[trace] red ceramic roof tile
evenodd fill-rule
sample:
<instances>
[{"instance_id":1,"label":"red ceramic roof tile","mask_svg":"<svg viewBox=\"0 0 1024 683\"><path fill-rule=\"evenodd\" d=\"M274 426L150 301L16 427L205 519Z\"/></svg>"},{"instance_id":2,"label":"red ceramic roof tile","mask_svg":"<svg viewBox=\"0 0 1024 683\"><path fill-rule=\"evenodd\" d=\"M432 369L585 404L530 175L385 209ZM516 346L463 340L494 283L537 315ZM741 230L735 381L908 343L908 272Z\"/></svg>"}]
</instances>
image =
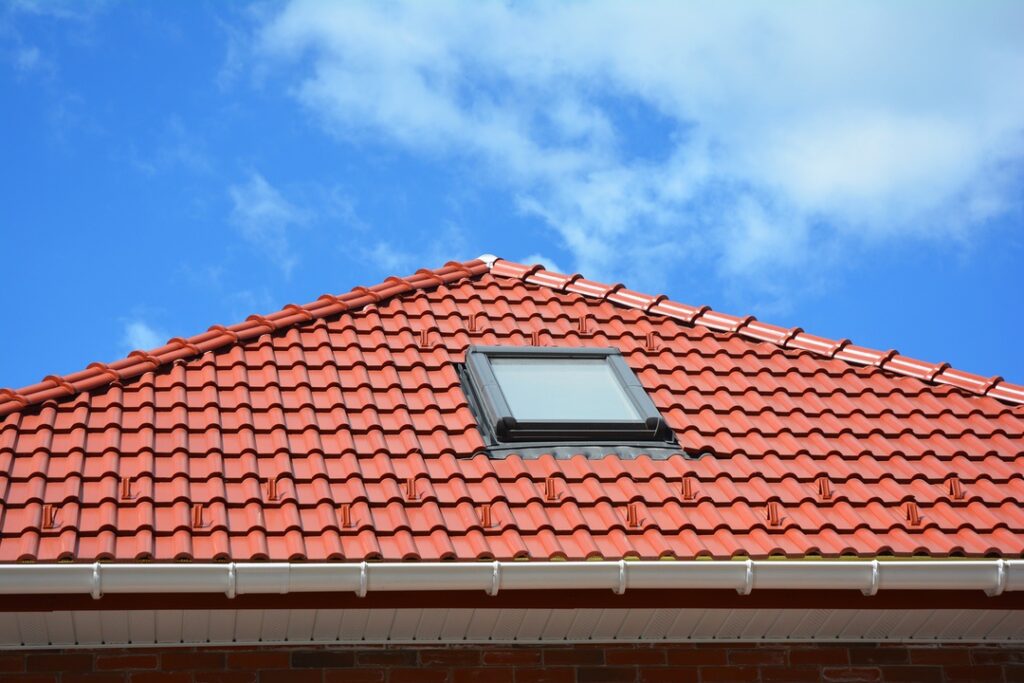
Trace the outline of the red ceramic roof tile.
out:
<instances>
[{"instance_id":1,"label":"red ceramic roof tile","mask_svg":"<svg viewBox=\"0 0 1024 683\"><path fill-rule=\"evenodd\" d=\"M163 346L0 396L0 562L72 560L334 560L549 559L844 555L1020 556L1024 549L1024 426L1024 388L929 363L677 302L568 275L501 261L456 263L284 310ZM470 344L533 344L553 346L611 346L620 349L680 441L680 451L669 457L488 457L454 368Z\"/></svg>"}]
</instances>

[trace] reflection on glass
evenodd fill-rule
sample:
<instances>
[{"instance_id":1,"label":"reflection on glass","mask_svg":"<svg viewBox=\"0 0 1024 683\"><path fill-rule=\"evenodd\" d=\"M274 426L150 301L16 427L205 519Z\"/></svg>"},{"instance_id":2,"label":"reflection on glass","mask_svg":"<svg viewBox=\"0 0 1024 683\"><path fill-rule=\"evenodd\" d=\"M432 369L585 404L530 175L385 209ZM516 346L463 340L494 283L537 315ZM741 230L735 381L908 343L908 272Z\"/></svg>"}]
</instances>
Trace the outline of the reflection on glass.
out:
<instances>
[{"instance_id":1,"label":"reflection on glass","mask_svg":"<svg viewBox=\"0 0 1024 683\"><path fill-rule=\"evenodd\" d=\"M555 358L492 358L491 363L493 370L514 417L519 420L600 421L633 421L641 419L614 372L604 359Z\"/></svg>"}]
</instances>

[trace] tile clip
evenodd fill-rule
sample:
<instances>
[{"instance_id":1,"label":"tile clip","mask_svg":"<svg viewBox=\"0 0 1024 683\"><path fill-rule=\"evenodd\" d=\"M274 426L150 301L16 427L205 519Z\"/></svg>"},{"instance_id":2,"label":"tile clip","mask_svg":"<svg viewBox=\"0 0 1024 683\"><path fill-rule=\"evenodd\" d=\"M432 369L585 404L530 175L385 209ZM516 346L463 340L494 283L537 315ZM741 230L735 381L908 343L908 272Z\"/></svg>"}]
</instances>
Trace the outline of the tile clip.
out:
<instances>
[{"instance_id":1,"label":"tile clip","mask_svg":"<svg viewBox=\"0 0 1024 683\"><path fill-rule=\"evenodd\" d=\"M545 489L544 496L546 501L554 502L558 500L555 478L550 476L545 479Z\"/></svg>"}]
</instances>

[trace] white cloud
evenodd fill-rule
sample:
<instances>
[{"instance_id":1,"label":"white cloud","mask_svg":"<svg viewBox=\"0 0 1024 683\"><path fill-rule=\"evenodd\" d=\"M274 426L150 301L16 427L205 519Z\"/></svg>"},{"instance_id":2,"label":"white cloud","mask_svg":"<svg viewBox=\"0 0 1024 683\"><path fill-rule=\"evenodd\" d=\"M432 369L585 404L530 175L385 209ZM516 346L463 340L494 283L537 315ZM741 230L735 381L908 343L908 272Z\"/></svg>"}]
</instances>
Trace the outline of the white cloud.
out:
<instances>
[{"instance_id":1,"label":"white cloud","mask_svg":"<svg viewBox=\"0 0 1024 683\"><path fill-rule=\"evenodd\" d=\"M417 268L426 266L417 263L417 255L412 252L402 250L392 243L384 242L378 242L371 248L363 251L364 258L369 262L374 264L377 270L391 274L398 274L411 272Z\"/></svg>"},{"instance_id":2,"label":"white cloud","mask_svg":"<svg viewBox=\"0 0 1024 683\"><path fill-rule=\"evenodd\" d=\"M32 46L17 49L15 56L15 65L18 70L22 72L28 72L33 70L39 66L41 62L41 53L38 47Z\"/></svg>"},{"instance_id":3,"label":"white cloud","mask_svg":"<svg viewBox=\"0 0 1024 683\"><path fill-rule=\"evenodd\" d=\"M162 332L152 327L143 320L138 319L125 322L122 340L122 345L130 350L149 350L163 345L169 337Z\"/></svg>"},{"instance_id":4,"label":"white cloud","mask_svg":"<svg viewBox=\"0 0 1024 683\"><path fill-rule=\"evenodd\" d=\"M533 265L538 263L544 265L545 269L553 272L566 273L567 271L562 268L556 261L542 254L537 253L533 253L519 260L521 263Z\"/></svg>"},{"instance_id":5,"label":"white cloud","mask_svg":"<svg viewBox=\"0 0 1024 683\"><path fill-rule=\"evenodd\" d=\"M246 240L265 254L288 276L297 263L290 241L290 233L293 228L306 224L308 220L307 213L291 203L259 173L252 172L246 182L230 186L228 191L232 202L231 220Z\"/></svg>"},{"instance_id":6,"label":"white cloud","mask_svg":"<svg viewBox=\"0 0 1024 683\"><path fill-rule=\"evenodd\" d=\"M451 260L461 261L473 258L477 254L469 255L466 236L460 225L448 222L438 230L431 230L402 240L388 239L379 241L370 248L360 250L364 260L379 272L394 275L408 274L425 267L438 267Z\"/></svg>"},{"instance_id":7,"label":"white cloud","mask_svg":"<svg viewBox=\"0 0 1024 683\"><path fill-rule=\"evenodd\" d=\"M1020 206L1019 181L1024 153L1024 77L1024 5L1011 3L684 3L667 0L640 5L603 1L557 4L442 3L332 4L296 0L268 20L259 35L259 51L272 62L299 63L305 70L292 91L326 128L345 140L369 134L415 152L469 162L515 193L523 211L551 225L582 271L650 283L658 267L631 272L620 265L642 252L666 268L695 255L714 254L721 273L735 275L783 265L798 270L820 260L818 247L906 237L933 239L966 234Z\"/></svg>"}]
</instances>

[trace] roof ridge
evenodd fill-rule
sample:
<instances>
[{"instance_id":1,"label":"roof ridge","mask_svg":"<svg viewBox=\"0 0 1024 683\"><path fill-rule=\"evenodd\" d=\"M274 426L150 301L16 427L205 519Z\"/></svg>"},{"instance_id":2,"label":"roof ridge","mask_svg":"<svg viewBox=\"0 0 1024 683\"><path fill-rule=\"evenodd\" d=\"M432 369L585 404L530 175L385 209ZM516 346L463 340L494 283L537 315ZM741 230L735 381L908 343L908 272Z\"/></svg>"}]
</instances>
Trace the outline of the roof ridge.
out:
<instances>
[{"instance_id":1,"label":"roof ridge","mask_svg":"<svg viewBox=\"0 0 1024 683\"><path fill-rule=\"evenodd\" d=\"M610 285L586 279L579 273L568 275L544 269L544 264L527 265L486 254L464 262L449 261L439 269L420 269L406 278L391 276L371 287L356 286L343 295L325 294L306 305L289 304L268 316L252 315L242 322L231 326L214 325L206 332L186 338L174 337L163 346L147 351L137 350L110 364L93 362L83 370L63 376L49 375L39 383L18 389L0 388L0 416L49 400L68 397L118 381L133 378L168 364L300 323L333 315L413 291L429 289L467 277L473 277L486 273L612 302L627 307L665 316L715 331L736 334L752 340L771 343L781 348L805 350L821 357L841 360L854 365L869 365L934 384L947 384L977 395L986 396L1014 404L1024 404L1024 386L1007 382L998 376L988 378L954 369L947 363L930 363L901 355L895 350L881 351L855 345L848 339L834 340L805 333L801 327L785 328L759 321L753 316L740 317L715 311L708 306L692 306L671 300L664 294L654 296L627 289L620 283Z\"/></svg>"},{"instance_id":2,"label":"roof ridge","mask_svg":"<svg viewBox=\"0 0 1024 683\"><path fill-rule=\"evenodd\" d=\"M430 289L467 277L482 275L488 271L490 265L480 258L464 262L449 261L439 269L421 269L406 278L391 276L371 287L358 286L343 295L324 294L314 301L304 305L289 304L268 316L251 315L245 321L230 326L214 325L206 332L186 338L174 337L163 346L146 351L134 350L124 358L109 364L98 362L91 363L83 370L63 376L49 375L39 383L18 389L0 388L0 416L49 400L68 397L118 381L136 377L175 361L192 357L267 333L274 332L299 323L322 318L413 291Z\"/></svg>"},{"instance_id":3,"label":"roof ridge","mask_svg":"<svg viewBox=\"0 0 1024 683\"><path fill-rule=\"evenodd\" d=\"M855 345L848 339L836 340L808 334L801 327L786 328L759 321L753 316L740 317L712 310L710 306L693 306L670 300L666 294L654 296L627 289L620 283L610 285L586 279L579 273L568 275L546 270L543 264L528 265L486 255L479 259L487 264L492 274L554 289L605 300L628 307L677 319L691 325L699 325L714 331L736 334L745 338L773 344L781 348L804 350L825 358L841 360L854 365L871 366L934 384L946 384L980 396L986 396L1010 403L1024 404L1024 386L1006 382L1001 376L985 377L952 368L948 362L932 363L901 355L894 349L883 351Z\"/></svg>"}]
</instances>

